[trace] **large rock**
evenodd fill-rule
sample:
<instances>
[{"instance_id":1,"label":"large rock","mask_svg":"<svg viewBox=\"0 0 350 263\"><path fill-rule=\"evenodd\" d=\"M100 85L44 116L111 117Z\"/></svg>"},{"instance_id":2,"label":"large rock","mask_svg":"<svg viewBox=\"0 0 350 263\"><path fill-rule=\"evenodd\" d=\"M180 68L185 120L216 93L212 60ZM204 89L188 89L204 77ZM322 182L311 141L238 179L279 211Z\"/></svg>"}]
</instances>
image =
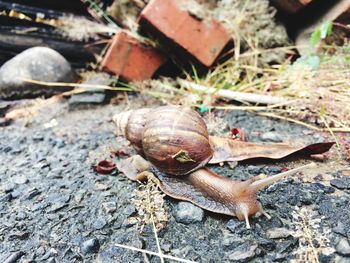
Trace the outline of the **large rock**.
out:
<instances>
[{"instance_id":1,"label":"large rock","mask_svg":"<svg viewBox=\"0 0 350 263\"><path fill-rule=\"evenodd\" d=\"M73 82L75 79L75 75L70 65L63 56L54 50L44 47L33 47L24 51L8 61L0 68L0 98L5 99L10 99L27 98L41 96L43 95L48 96L64 91L68 90L71 88L55 87L51 87L29 83L24 81L23 79L29 79L50 82Z\"/></svg>"}]
</instances>

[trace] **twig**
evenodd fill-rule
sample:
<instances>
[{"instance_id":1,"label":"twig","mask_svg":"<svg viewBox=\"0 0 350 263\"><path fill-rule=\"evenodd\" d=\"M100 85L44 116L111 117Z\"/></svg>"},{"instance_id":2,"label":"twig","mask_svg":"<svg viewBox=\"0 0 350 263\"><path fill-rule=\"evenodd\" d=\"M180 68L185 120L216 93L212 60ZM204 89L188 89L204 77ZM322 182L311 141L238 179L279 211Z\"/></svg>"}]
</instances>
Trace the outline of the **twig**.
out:
<instances>
[{"instance_id":1,"label":"twig","mask_svg":"<svg viewBox=\"0 0 350 263\"><path fill-rule=\"evenodd\" d=\"M290 122L298 124L314 130L321 132L343 132L347 133L350 132L350 128L331 128L331 127L324 129L325 128L320 128L310 124L294 119L278 115L273 113L266 112L262 112L260 113L256 113L259 115L273 118L285 120Z\"/></svg>"},{"instance_id":2,"label":"twig","mask_svg":"<svg viewBox=\"0 0 350 263\"><path fill-rule=\"evenodd\" d=\"M21 78L22 80L26 82L35 84L40 85L54 87L76 87L86 89L102 89L106 90L125 91L135 91L129 87L120 87L116 88L105 85L93 84L72 83L60 82L48 82L35 80L23 78Z\"/></svg>"},{"instance_id":3,"label":"twig","mask_svg":"<svg viewBox=\"0 0 350 263\"><path fill-rule=\"evenodd\" d=\"M216 89L212 87L209 87L197 84L186 80L180 79L178 79L179 84L196 91L202 92L208 94L216 94L217 96L233 100L239 101L243 101L252 103L267 104L273 104L288 103L288 100L284 98L280 97L276 97L251 93L237 92L229 90L221 89Z\"/></svg>"},{"instance_id":4,"label":"twig","mask_svg":"<svg viewBox=\"0 0 350 263\"><path fill-rule=\"evenodd\" d=\"M150 215L152 223L154 234L157 246L158 252L161 262L162 263L164 263L164 259L163 254L161 250L161 249L158 237L157 232L154 221L153 212L151 208L150 209L151 203L150 190L151 189L147 188L147 195L149 211L151 211Z\"/></svg>"},{"instance_id":5,"label":"twig","mask_svg":"<svg viewBox=\"0 0 350 263\"><path fill-rule=\"evenodd\" d=\"M196 262L188 260L175 257L163 254L161 256L159 253L137 248L125 245L119 244L115 244L115 246L140 252L148 254L153 255L160 257L162 256L162 257L173 260L180 262L189 263L196 263Z\"/></svg>"},{"instance_id":6,"label":"twig","mask_svg":"<svg viewBox=\"0 0 350 263\"><path fill-rule=\"evenodd\" d=\"M321 131L323 130L313 125L297 120L291 118L285 117L271 113L265 112L262 113L258 113L258 115L269 117L280 119L295 123L306 127L314 130Z\"/></svg>"}]
</instances>

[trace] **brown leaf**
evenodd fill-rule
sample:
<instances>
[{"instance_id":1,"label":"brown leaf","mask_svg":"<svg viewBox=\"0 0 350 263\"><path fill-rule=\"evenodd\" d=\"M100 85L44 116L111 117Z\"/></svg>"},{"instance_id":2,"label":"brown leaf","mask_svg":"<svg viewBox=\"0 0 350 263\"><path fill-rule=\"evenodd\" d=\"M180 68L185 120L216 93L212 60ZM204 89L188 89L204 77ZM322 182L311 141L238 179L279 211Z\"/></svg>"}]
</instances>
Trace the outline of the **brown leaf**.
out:
<instances>
[{"instance_id":1,"label":"brown leaf","mask_svg":"<svg viewBox=\"0 0 350 263\"><path fill-rule=\"evenodd\" d=\"M142 181L146 179L145 175L146 175L144 172L148 170L150 165L149 162L144 159L139 155L135 155L125 159L119 160L116 164L117 169L121 172L131 180L135 181L138 180Z\"/></svg>"},{"instance_id":2,"label":"brown leaf","mask_svg":"<svg viewBox=\"0 0 350 263\"><path fill-rule=\"evenodd\" d=\"M240 141L224 138L211 136L210 139L211 144L214 150L213 158L208 162L212 164L229 161L240 161L244 160L257 158L280 159L288 156L294 154L307 155L320 154L325 152L329 150L335 142L318 143L309 145L291 145L283 143L265 144L261 144L249 142Z\"/></svg>"}]
</instances>

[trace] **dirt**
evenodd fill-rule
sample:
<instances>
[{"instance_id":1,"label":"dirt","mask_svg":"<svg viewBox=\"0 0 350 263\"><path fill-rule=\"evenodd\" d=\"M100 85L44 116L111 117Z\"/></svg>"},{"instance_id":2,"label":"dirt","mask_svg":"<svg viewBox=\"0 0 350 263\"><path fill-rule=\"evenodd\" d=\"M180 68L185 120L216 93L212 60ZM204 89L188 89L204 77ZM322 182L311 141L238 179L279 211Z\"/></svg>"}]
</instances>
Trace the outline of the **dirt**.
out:
<instances>
[{"instance_id":1,"label":"dirt","mask_svg":"<svg viewBox=\"0 0 350 263\"><path fill-rule=\"evenodd\" d=\"M0 218L0 262L14 258L13 262L160 262L160 258L114 246L120 244L157 252L157 247L152 226L147 224L141 232L136 224L130 223L129 219L138 216L135 206L131 199L133 191L139 184L128 180L121 174L104 175L96 173L92 167L97 161L110 157L111 151L122 148L132 153L123 139L116 139L111 118L113 114L125 109L128 104L92 106L86 109L69 107L68 101L52 103L30 119L21 119L6 127L1 127L0 140ZM161 250L166 254L198 262L230 262L234 261L253 262L289 261L303 256L309 259L317 255L321 262L347 261L346 247L337 245L339 241L350 237L350 219L349 214L350 188L341 172L346 169L345 164L338 160L337 150L333 147L328 160L319 163L315 170L281 181L261 191L257 196L273 219L261 217L251 219L252 229L247 230L242 222L235 218L204 212L204 219L188 224L180 223L175 216L179 208L179 201L166 197L164 208L169 218L165 226L158 234ZM296 140L307 143L326 140L323 135L294 124L273 120L250 113L235 111L231 112L213 111L214 116L221 118L231 127L240 127L245 131L251 141ZM262 173L269 175L280 172L284 167L295 167L310 161L302 157L271 162L264 161L240 163L232 169L228 165L210 167L222 175L243 180ZM131 109L144 105L145 98L130 98ZM307 234L310 227L311 239ZM332 181L335 177L340 181Z\"/></svg>"}]
</instances>

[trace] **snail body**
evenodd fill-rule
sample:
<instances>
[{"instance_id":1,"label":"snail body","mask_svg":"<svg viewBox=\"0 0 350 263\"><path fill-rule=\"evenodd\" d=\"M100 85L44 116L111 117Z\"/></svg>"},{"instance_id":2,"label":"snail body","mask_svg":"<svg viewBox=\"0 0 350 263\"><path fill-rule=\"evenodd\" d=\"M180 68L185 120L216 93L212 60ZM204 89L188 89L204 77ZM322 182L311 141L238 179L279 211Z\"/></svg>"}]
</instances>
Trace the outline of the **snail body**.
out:
<instances>
[{"instance_id":1,"label":"snail body","mask_svg":"<svg viewBox=\"0 0 350 263\"><path fill-rule=\"evenodd\" d=\"M235 181L217 174L205 167L204 167L214 155L213 144L215 140L211 141L205 123L198 113L189 108L174 106L165 106L153 109L143 109L116 114L113 118L117 126L117 134L125 136L139 154L123 160L117 164L117 168L133 180L143 180L151 171L157 179L160 189L168 195L174 198L191 202L209 211L234 216L241 220L245 220L248 229L250 227L248 218L258 213L263 214L270 218L257 200L256 193L264 187L285 177L312 166L313 163L265 178L256 177L245 181ZM146 166L148 160L152 165Z\"/></svg>"}]
</instances>

